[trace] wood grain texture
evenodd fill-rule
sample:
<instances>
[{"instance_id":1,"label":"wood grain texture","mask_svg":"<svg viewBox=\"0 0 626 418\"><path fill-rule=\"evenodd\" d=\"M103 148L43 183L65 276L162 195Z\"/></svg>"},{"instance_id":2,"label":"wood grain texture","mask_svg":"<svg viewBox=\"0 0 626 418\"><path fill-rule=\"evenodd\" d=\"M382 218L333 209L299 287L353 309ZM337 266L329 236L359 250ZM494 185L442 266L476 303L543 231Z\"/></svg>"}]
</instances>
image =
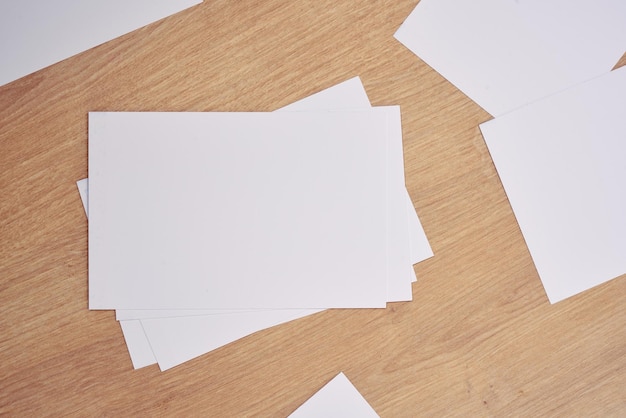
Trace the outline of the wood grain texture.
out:
<instances>
[{"instance_id":1,"label":"wood grain texture","mask_svg":"<svg viewBox=\"0 0 626 418\"><path fill-rule=\"evenodd\" d=\"M477 125L490 116L391 37L416 4L416 0L275 0L253 1L207 0L200 5L100 46L0 88L0 416L286 416L342 370L382 417L458 416L626 416L626 277L617 279L555 305L549 304ZM328 311L255 334L161 374L156 366L133 371L114 313L87 311L87 224L74 181L87 176L87 112L96 110L193 111L270 111L356 75L360 75L373 105L399 104L402 108L407 185L436 256L416 266L413 302L390 304L386 310L350 310Z\"/></svg>"}]
</instances>

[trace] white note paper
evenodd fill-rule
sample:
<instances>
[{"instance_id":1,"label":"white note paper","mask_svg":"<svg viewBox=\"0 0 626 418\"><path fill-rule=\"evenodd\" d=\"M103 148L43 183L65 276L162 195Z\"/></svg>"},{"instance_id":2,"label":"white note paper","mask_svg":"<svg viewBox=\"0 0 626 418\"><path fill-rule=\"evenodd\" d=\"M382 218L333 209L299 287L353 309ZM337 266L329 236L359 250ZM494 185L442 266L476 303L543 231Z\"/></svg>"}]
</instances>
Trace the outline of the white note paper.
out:
<instances>
[{"instance_id":1,"label":"white note paper","mask_svg":"<svg viewBox=\"0 0 626 418\"><path fill-rule=\"evenodd\" d=\"M284 308L385 307L386 297L386 159L388 112L382 109L344 112L202 113L90 113L89 156L90 183L89 188L89 263L90 307L94 309Z\"/></svg>"},{"instance_id":2,"label":"white note paper","mask_svg":"<svg viewBox=\"0 0 626 418\"><path fill-rule=\"evenodd\" d=\"M0 65L0 86L132 31L202 2L202 0L109 0L105 1L91 0L3 0L0 4L0 53L2 65Z\"/></svg>"},{"instance_id":3,"label":"white note paper","mask_svg":"<svg viewBox=\"0 0 626 418\"><path fill-rule=\"evenodd\" d=\"M626 67L482 124L480 127L550 302L555 303L620 275L626 273L626 149L624 138L626 130Z\"/></svg>"},{"instance_id":4,"label":"white note paper","mask_svg":"<svg viewBox=\"0 0 626 418\"><path fill-rule=\"evenodd\" d=\"M127 321L119 321L131 359L134 369L142 368L156 363L156 359L142 325L140 320L129 320Z\"/></svg>"},{"instance_id":5,"label":"white note paper","mask_svg":"<svg viewBox=\"0 0 626 418\"><path fill-rule=\"evenodd\" d=\"M340 373L328 383L289 416L291 418L343 418L347 417L356 418L378 418L379 416L343 373Z\"/></svg>"},{"instance_id":6,"label":"white note paper","mask_svg":"<svg viewBox=\"0 0 626 418\"><path fill-rule=\"evenodd\" d=\"M409 239L410 247L410 257L412 264L416 264L433 256L434 254L431 247L411 199L406 191L407 206Z\"/></svg>"},{"instance_id":7,"label":"white note paper","mask_svg":"<svg viewBox=\"0 0 626 418\"><path fill-rule=\"evenodd\" d=\"M258 331L313 314L321 310L304 310L292 309L290 310L267 310L259 314L259 312L243 312L212 315L147 319L140 320L160 369L164 371Z\"/></svg>"},{"instance_id":8,"label":"white note paper","mask_svg":"<svg viewBox=\"0 0 626 418\"><path fill-rule=\"evenodd\" d=\"M421 0L394 36L408 48L493 116L498 116L531 102L610 71L626 50L626 2L618 0L523 0Z\"/></svg>"}]
</instances>

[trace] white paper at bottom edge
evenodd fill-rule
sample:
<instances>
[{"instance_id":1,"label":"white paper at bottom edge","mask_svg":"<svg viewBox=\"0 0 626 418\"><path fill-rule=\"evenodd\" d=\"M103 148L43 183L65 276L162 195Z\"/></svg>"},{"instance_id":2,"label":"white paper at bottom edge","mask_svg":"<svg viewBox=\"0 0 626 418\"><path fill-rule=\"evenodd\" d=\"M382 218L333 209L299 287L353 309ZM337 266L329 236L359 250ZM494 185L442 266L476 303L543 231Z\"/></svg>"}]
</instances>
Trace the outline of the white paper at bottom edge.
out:
<instances>
[{"instance_id":1,"label":"white paper at bottom edge","mask_svg":"<svg viewBox=\"0 0 626 418\"><path fill-rule=\"evenodd\" d=\"M329 418L377 418L379 416L343 373L340 373L290 415L289 418L316 418L320 417Z\"/></svg>"}]
</instances>

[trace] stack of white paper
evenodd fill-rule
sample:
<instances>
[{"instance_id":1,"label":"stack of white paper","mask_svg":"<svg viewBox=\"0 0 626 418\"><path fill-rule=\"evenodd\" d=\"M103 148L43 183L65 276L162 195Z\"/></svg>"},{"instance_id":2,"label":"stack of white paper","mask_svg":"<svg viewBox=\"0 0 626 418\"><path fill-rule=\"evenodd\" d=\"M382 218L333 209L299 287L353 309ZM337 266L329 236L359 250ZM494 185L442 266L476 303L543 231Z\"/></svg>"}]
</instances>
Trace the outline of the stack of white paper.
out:
<instances>
[{"instance_id":1,"label":"stack of white paper","mask_svg":"<svg viewBox=\"0 0 626 418\"><path fill-rule=\"evenodd\" d=\"M412 298L411 283L415 278L411 265L433 255L404 187L400 113L397 107L371 108L359 79L355 78L274 113L90 113L89 191L88 204L90 218L89 239L89 296L91 309L117 309L135 368L156 362L164 370L254 332L329 308L384 307L387 301L406 301ZM87 182L78 182L82 197L87 196Z\"/></svg>"},{"instance_id":2,"label":"stack of white paper","mask_svg":"<svg viewBox=\"0 0 626 418\"><path fill-rule=\"evenodd\" d=\"M459 0L422 0L395 34L396 38L497 119L480 126L550 301L554 303L626 272L626 228L624 222L626 172L623 163L626 152L623 139L624 121L624 70L606 75L624 53L626 42L626 2L615 0L549 0L481 0L470 2Z\"/></svg>"}]
</instances>

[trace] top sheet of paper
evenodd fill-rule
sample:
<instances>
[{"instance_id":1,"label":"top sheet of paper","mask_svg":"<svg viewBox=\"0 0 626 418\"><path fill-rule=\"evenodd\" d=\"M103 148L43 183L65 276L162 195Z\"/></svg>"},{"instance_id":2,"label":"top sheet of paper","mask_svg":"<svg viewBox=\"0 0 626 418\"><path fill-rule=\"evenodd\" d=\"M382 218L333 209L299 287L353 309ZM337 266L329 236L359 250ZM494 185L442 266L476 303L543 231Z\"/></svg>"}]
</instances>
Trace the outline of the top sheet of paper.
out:
<instances>
[{"instance_id":1,"label":"top sheet of paper","mask_svg":"<svg viewBox=\"0 0 626 418\"><path fill-rule=\"evenodd\" d=\"M554 303L622 274L626 273L626 145L623 137L626 130L626 67L485 123L480 127L550 301Z\"/></svg>"},{"instance_id":2,"label":"top sheet of paper","mask_svg":"<svg viewBox=\"0 0 626 418\"><path fill-rule=\"evenodd\" d=\"M610 71L626 50L626 2L619 0L522 0L422 0L394 35L398 40L493 116L498 116L523 105Z\"/></svg>"},{"instance_id":3,"label":"top sheet of paper","mask_svg":"<svg viewBox=\"0 0 626 418\"><path fill-rule=\"evenodd\" d=\"M139 28L170 15L202 2L201 0L4 0L0 4L0 81L0 86Z\"/></svg>"},{"instance_id":4,"label":"top sheet of paper","mask_svg":"<svg viewBox=\"0 0 626 418\"><path fill-rule=\"evenodd\" d=\"M201 309L385 307L386 297L386 149L388 110L372 109L347 112L200 113L90 113L89 138L90 213L89 246L90 308L95 309Z\"/></svg>"},{"instance_id":5,"label":"top sheet of paper","mask_svg":"<svg viewBox=\"0 0 626 418\"><path fill-rule=\"evenodd\" d=\"M343 373L340 373L288 417L293 418L343 418L347 417L356 418L378 418L379 416L347 378Z\"/></svg>"},{"instance_id":6,"label":"top sheet of paper","mask_svg":"<svg viewBox=\"0 0 626 418\"><path fill-rule=\"evenodd\" d=\"M412 300L411 282L416 280L410 264L418 262L433 255L417 215L409 197L404 188L404 178L401 131L399 118L396 123L397 132L388 138L387 168L388 172L387 224L388 242L388 257L393 258L388 264L387 286L387 302L394 302ZM366 109L371 106L359 77L355 77L291 104L278 111L331 110ZM117 310L118 319L137 319L141 317L162 317L195 315L204 314L202 310L179 310L142 311L138 310L129 311ZM88 192L87 178L77 183L86 212L87 210L87 201L86 197ZM409 219L408 231L411 235L406 239L407 227L401 218L405 216ZM403 200L406 200L407 214L402 213ZM408 239L411 248L409 253L403 242ZM399 113L395 111L390 114L399 117ZM214 310L207 313L219 313Z\"/></svg>"}]
</instances>

